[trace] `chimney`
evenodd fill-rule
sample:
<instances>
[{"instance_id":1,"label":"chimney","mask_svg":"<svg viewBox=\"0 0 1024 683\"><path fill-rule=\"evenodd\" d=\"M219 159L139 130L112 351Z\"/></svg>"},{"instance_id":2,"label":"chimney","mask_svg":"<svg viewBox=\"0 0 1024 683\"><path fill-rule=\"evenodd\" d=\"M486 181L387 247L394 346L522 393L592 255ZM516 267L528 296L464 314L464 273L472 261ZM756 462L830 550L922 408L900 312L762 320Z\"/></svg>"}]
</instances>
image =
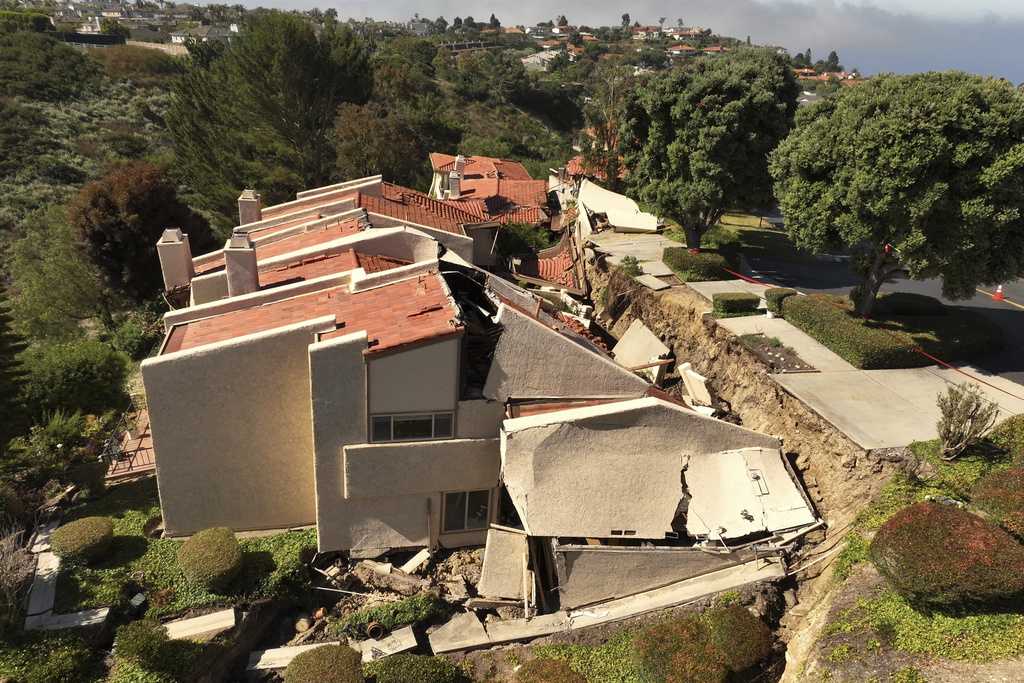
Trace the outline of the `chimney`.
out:
<instances>
[{"instance_id":1,"label":"chimney","mask_svg":"<svg viewBox=\"0 0 1024 683\"><path fill-rule=\"evenodd\" d=\"M466 162L466 157L460 154L456 156L455 163L455 170L461 179L464 175L464 170Z\"/></svg>"},{"instance_id":2,"label":"chimney","mask_svg":"<svg viewBox=\"0 0 1024 683\"><path fill-rule=\"evenodd\" d=\"M238 199L239 225L245 225L260 221L262 216L261 197L259 193L252 189L244 189Z\"/></svg>"},{"instance_id":3,"label":"chimney","mask_svg":"<svg viewBox=\"0 0 1024 683\"><path fill-rule=\"evenodd\" d=\"M233 234L226 244L224 250L225 265L228 293L229 297L250 293L259 290L259 278L255 248L247 234Z\"/></svg>"},{"instance_id":4,"label":"chimney","mask_svg":"<svg viewBox=\"0 0 1024 683\"><path fill-rule=\"evenodd\" d=\"M449 199L457 199L460 197L461 183L461 175L455 171L451 171L449 175L448 185L449 191Z\"/></svg>"},{"instance_id":5,"label":"chimney","mask_svg":"<svg viewBox=\"0 0 1024 683\"><path fill-rule=\"evenodd\" d=\"M181 287L189 285L195 274L188 236L178 228L172 228L164 231L156 245L166 291L171 291Z\"/></svg>"}]
</instances>

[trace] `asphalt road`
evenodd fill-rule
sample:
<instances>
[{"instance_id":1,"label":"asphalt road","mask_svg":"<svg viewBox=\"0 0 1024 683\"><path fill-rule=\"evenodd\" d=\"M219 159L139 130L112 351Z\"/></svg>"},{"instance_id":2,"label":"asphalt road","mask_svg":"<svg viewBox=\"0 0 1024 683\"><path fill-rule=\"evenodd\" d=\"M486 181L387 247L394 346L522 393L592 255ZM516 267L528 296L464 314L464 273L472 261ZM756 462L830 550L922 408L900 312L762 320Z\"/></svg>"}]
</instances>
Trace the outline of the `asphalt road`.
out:
<instances>
[{"instance_id":1,"label":"asphalt road","mask_svg":"<svg viewBox=\"0 0 1024 683\"><path fill-rule=\"evenodd\" d=\"M950 305L975 310L989 318L1003 329L1006 341L1002 350L977 359L972 365L1024 385L1024 280L1005 283L1003 289L1006 299L1003 303L993 300L990 294L995 287L980 287L982 291L969 300L953 301L943 298L941 291L941 281L937 279L918 281L898 278L882 287L883 292L900 291L918 293L938 298ZM747 259L754 275L768 281L807 292L823 292L845 294L860 281L846 263L822 262L807 263L776 260L768 256L748 255Z\"/></svg>"}]
</instances>

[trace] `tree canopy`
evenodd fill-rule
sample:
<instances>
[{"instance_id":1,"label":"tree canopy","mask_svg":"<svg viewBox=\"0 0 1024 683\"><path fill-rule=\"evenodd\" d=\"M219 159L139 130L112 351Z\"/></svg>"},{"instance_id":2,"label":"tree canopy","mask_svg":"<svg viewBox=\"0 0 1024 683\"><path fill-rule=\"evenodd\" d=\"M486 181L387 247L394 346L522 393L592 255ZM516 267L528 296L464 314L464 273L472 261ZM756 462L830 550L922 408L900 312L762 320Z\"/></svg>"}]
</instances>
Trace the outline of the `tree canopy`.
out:
<instances>
[{"instance_id":1,"label":"tree canopy","mask_svg":"<svg viewBox=\"0 0 1024 683\"><path fill-rule=\"evenodd\" d=\"M817 252L838 245L853 248L865 283L855 294L859 314L870 315L880 284L903 268L913 278L942 277L944 296L955 299L971 297L979 284L993 285L1024 275L1024 98L1010 83L956 72L880 76L800 112L797 128L773 155L772 170L777 194L789 233L797 246Z\"/></svg>"},{"instance_id":2,"label":"tree canopy","mask_svg":"<svg viewBox=\"0 0 1024 683\"><path fill-rule=\"evenodd\" d=\"M696 248L705 232L716 223L728 208L767 208L772 202L767 156L790 131L796 107L798 87L787 60L768 50L745 49L717 59L701 59L658 76L638 87L626 106L622 130L622 148L630 172L627 181L634 196L649 209L680 224L686 232L689 247Z\"/></svg>"},{"instance_id":3,"label":"tree canopy","mask_svg":"<svg viewBox=\"0 0 1024 683\"><path fill-rule=\"evenodd\" d=\"M29 99L55 102L75 97L98 82L100 70L94 62L80 52L44 33L22 32L6 34L0 33L0 93L6 96L22 96Z\"/></svg>"},{"instance_id":4,"label":"tree canopy","mask_svg":"<svg viewBox=\"0 0 1024 683\"><path fill-rule=\"evenodd\" d=\"M215 241L206 221L178 199L175 187L160 168L146 162L131 162L116 166L105 176L85 186L70 205L70 219L85 250L110 288L138 302L144 301L158 293L162 284L155 245L165 228L179 227L190 236L190 245L198 254L215 246Z\"/></svg>"},{"instance_id":5,"label":"tree canopy","mask_svg":"<svg viewBox=\"0 0 1024 683\"><path fill-rule=\"evenodd\" d=\"M236 197L243 186L258 186L269 204L287 200L297 190L327 184L331 179L336 154L330 140L338 106L346 102L363 103L368 99L372 83L368 53L363 42L348 29L330 23L318 34L300 17L270 11L251 20L247 31L221 53L203 49L192 56L191 65L176 87L167 122L174 139L179 167L186 181L198 191L204 208L218 213L221 224L232 224Z\"/></svg>"}]
</instances>

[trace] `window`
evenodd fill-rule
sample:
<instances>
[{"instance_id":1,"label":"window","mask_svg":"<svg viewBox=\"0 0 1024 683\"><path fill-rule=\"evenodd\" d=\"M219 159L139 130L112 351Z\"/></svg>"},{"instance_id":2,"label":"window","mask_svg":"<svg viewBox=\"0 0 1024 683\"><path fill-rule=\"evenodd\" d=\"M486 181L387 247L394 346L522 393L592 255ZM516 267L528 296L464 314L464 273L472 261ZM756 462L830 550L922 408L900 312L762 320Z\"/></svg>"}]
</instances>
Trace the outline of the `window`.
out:
<instances>
[{"instance_id":1,"label":"window","mask_svg":"<svg viewBox=\"0 0 1024 683\"><path fill-rule=\"evenodd\" d=\"M487 528L489 516L490 490L484 490L479 491L444 493L444 499L442 529L444 533L483 529Z\"/></svg>"},{"instance_id":2,"label":"window","mask_svg":"<svg viewBox=\"0 0 1024 683\"><path fill-rule=\"evenodd\" d=\"M375 442L398 441L407 441L451 438L453 433L453 413L427 413L425 414L391 415L373 415L371 421L371 441Z\"/></svg>"}]
</instances>

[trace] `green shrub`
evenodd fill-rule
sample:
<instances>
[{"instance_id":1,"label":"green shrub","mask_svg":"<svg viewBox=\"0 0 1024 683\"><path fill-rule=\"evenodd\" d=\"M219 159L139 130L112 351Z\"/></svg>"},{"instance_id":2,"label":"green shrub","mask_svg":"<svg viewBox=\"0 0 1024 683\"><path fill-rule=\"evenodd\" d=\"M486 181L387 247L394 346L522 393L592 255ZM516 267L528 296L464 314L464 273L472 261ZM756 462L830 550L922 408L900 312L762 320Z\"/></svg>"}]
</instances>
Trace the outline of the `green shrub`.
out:
<instances>
[{"instance_id":1,"label":"green shrub","mask_svg":"<svg viewBox=\"0 0 1024 683\"><path fill-rule=\"evenodd\" d=\"M929 360L915 352L913 341L905 334L866 325L864 321L855 317L832 296L816 294L805 296L792 296L784 299L782 305L784 318L858 368L869 369L917 367L929 364Z\"/></svg>"},{"instance_id":2,"label":"green shrub","mask_svg":"<svg viewBox=\"0 0 1024 683\"><path fill-rule=\"evenodd\" d=\"M692 253L684 247L669 247L663 251L663 261L668 266L682 279L687 282L710 281L732 279L731 275L726 272L728 265L727 259L720 254L709 252Z\"/></svg>"},{"instance_id":3,"label":"green shrub","mask_svg":"<svg viewBox=\"0 0 1024 683\"><path fill-rule=\"evenodd\" d=\"M638 633L634 641L636 657L650 680L677 683L725 683L729 674L722 653L712 638L709 630L698 616L685 616L649 627Z\"/></svg>"},{"instance_id":4,"label":"green shrub","mask_svg":"<svg viewBox=\"0 0 1024 683\"><path fill-rule=\"evenodd\" d=\"M874 310L876 316L883 317L894 316L945 315L948 309L941 301L933 297L912 293L900 292L879 295L877 299Z\"/></svg>"},{"instance_id":5,"label":"green shrub","mask_svg":"<svg viewBox=\"0 0 1024 683\"><path fill-rule=\"evenodd\" d=\"M522 665L516 673L516 683L586 683L585 677L571 669L568 663L562 660L536 658Z\"/></svg>"},{"instance_id":6,"label":"green shrub","mask_svg":"<svg viewBox=\"0 0 1024 683\"><path fill-rule=\"evenodd\" d=\"M765 290L764 295L768 310L773 313L781 315L783 301L787 298L791 296L797 295L797 291L791 288L769 288Z\"/></svg>"},{"instance_id":7,"label":"green shrub","mask_svg":"<svg viewBox=\"0 0 1024 683\"><path fill-rule=\"evenodd\" d=\"M379 604L369 608L364 608L345 617L340 621L330 623L329 631L336 636L365 637L365 626L371 622L377 622L383 625L386 629L391 630L404 626L418 623L446 614L446 604L433 592L423 592L414 596L393 602Z\"/></svg>"},{"instance_id":8,"label":"green shrub","mask_svg":"<svg viewBox=\"0 0 1024 683\"><path fill-rule=\"evenodd\" d=\"M115 658L110 674L104 683L177 683L177 678L167 673L148 670L133 661Z\"/></svg>"},{"instance_id":9,"label":"green shrub","mask_svg":"<svg viewBox=\"0 0 1024 683\"><path fill-rule=\"evenodd\" d=\"M94 498L103 494L106 489L106 476L108 468L107 463L101 460L92 460L72 465L68 472L70 481L86 492L88 496Z\"/></svg>"},{"instance_id":10,"label":"green shrub","mask_svg":"<svg viewBox=\"0 0 1024 683\"><path fill-rule=\"evenodd\" d=\"M62 558L68 560L87 563L100 558L110 547L113 537L113 525L110 517L86 517L72 521L56 529L51 536L51 545L53 552Z\"/></svg>"},{"instance_id":11,"label":"green shrub","mask_svg":"<svg viewBox=\"0 0 1024 683\"><path fill-rule=\"evenodd\" d=\"M701 616L710 634L712 641L723 655L724 664L734 672L745 671L764 661L772 653L772 634L767 625L744 607L737 605L730 605L709 610Z\"/></svg>"},{"instance_id":12,"label":"green shrub","mask_svg":"<svg viewBox=\"0 0 1024 683\"><path fill-rule=\"evenodd\" d=\"M37 417L60 410L97 414L125 407L128 398L124 388L129 371L129 360L126 355L99 341L83 339L60 344L35 344L20 355L26 375L22 391L22 397L31 414Z\"/></svg>"},{"instance_id":13,"label":"green shrub","mask_svg":"<svg viewBox=\"0 0 1024 683\"><path fill-rule=\"evenodd\" d=\"M49 16L43 13L23 11L14 11L2 10L0 13L0 33L13 33L17 31L25 31L44 32L51 29L52 25Z\"/></svg>"},{"instance_id":14,"label":"green shrub","mask_svg":"<svg viewBox=\"0 0 1024 683\"><path fill-rule=\"evenodd\" d=\"M90 647L80 636L67 633L40 632L36 631L17 635L6 639L0 645L0 677L20 683L59 683L97 680L102 656L99 649Z\"/></svg>"},{"instance_id":15,"label":"green shrub","mask_svg":"<svg viewBox=\"0 0 1024 683\"><path fill-rule=\"evenodd\" d=\"M114 656L120 660L128 660L148 669L159 668L161 649L168 640L167 628L155 620L138 620L118 627L114 643Z\"/></svg>"},{"instance_id":16,"label":"green shrub","mask_svg":"<svg viewBox=\"0 0 1024 683\"><path fill-rule=\"evenodd\" d=\"M714 294L712 299L713 309L716 314L723 315L733 315L740 314L749 315L757 312L760 301L760 297L756 294L744 292L727 292Z\"/></svg>"},{"instance_id":17,"label":"green shrub","mask_svg":"<svg viewBox=\"0 0 1024 683\"><path fill-rule=\"evenodd\" d=\"M109 335L109 343L117 350L134 359L144 358L162 338L162 326L159 320L141 313L131 313L123 318ZM147 52L152 52L152 50L142 49Z\"/></svg>"},{"instance_id":18,"label":"green shrub","mask_svg":"<svg viewBox=\"0 0 1024 683\"><path fill-rule=\"evenodd\" d=\"M346 645L327 645L302 652L295 657L285 670L284 683L362 683L365 679L362 673L360 653Z\"/></svg>"},{"instance_id":19,"label":"green shrub","mask_svg":"<svg viewBox=\"0 0 1024 683\"><path fill-rule=\"evenodd\" d=\"M872 561L898 592L910 601L920 605L941 608L998 604L1024 596L1024 547L1005 531L973 514L952 506L921 502L904 508L882 525L872 542L869 551Z\"/></svg>"},{"instance_id":20,"label":"green shrub","mask_svg":"<svg viewBox=\"0 0 1024 683\"><path fill-rule=\"evenodd\" d=\"M995 445L1008 453L1015 461L1024 461L1024 413L1008 418L994 427L988 438Z\"/></svg>"},{"instance_id":21,"label":"green shrub","mask_svg":"<svg viewBox=\"0 0 1024 683\"><path fill-rule=\"evenodd\" d=\"M215 527L198 532L183 543L177 551L178 566L189 581L212 591L224 591L240 571L242 564L242 554L239 544L232 531L225 527Z\"/></svg>"},{"instance_id":22,"label":"green shrub","mask_svg":"<svg viewBox=\"0 0 1024 683\"><path fill-rule=\"evenodd\" d=\"M626 256L621 259L618 268L631 277L636 277L642 274L642 269L637 258L632 256Z\"/></svg>"},{"instance_id":23,"label":"green shrub","mask_svg":"<svg viewBox=\"0 0 1024 683\"><path fill-rule=\"evenodd\" d=\"M377 683L459 683L466 679L459 668L446 658L403 654L398 654L367 664L363 672Z\"/></svg>"},{"instance_id":24,"label":"green shrub","mask_svg":"<svg viewBox=\"0 0 1024 683\"><path fill-rule=\"evenodd\" d=\"M977 482L971 494L974 505L989 514L995 522L1019 539L1024 539L1024 467L1015 467L1010 469L989 474Z\"/></svg>"}]
</instances>

